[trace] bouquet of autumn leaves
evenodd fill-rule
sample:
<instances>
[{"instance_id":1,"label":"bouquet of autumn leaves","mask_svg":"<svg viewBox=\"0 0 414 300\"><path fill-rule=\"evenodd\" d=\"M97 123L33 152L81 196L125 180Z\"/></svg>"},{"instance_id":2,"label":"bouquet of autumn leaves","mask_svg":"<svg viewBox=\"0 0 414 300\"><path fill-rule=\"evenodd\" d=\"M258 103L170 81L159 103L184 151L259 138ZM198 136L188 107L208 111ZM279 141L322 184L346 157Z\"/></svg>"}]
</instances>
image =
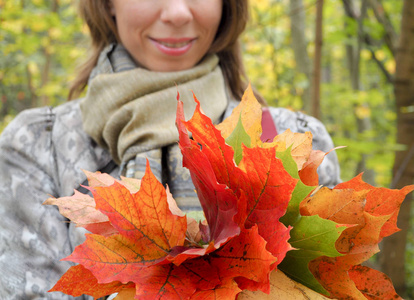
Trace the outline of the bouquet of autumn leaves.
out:
<instances>
[{"instance_id":1,"label":"bouquet of autumn leaves","mask_svg":"<svg viewBox=\"0 0 414 300\"><path fill-rule=\"evenodd\" d=\"M327 153L312 150L312 137L310 133L301 134L287 131L264 143L260 140L262 110L249 87L241 102L228 119L216 127L201 111L199 101L192 119L184 121L182 102L178 101L176 121L179 133L179 145L183 155L183 165L189 170L204 212L205 220L198 222L182 213L169 192L154 176L148 166L144 177L140 180L125 178L117 180L106 174L86 172L93 197L77 192L71 197L48 199L45 203L59 206L60 212L73 222L91 232L66 260L78 263L67 271L50 291L60 291L73 296L90 295L97 298L119 292L118 298L155 299L214 299L261 298L260 293L269 293L274 284L269 278L282 271L294 280L323 295L339 299L398 299L391 281L383 274L360 264L379 251L378 244L383 238L397 231L396 222L401 202L414 186L396 190L372 187L359 176L332 189L318 186L317 168ZM246 295L246 290L257 291Z\"/></svg>"}]
</instances>

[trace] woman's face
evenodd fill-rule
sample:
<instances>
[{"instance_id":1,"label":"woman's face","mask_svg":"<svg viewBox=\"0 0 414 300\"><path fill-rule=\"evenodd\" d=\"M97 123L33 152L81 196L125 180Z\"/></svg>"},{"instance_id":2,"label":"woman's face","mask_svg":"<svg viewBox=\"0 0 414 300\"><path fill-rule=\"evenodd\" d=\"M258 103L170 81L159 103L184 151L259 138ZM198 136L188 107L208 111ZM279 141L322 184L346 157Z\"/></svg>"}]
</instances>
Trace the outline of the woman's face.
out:
<instances>
[{"instance_id":1,"label":"woman's face","mask_svg":"<svg viewBox=\"0 0 414 300\"><path fill-rule=\"evenodd\" d=\"M150 70L163 72L184 70L195 66L208 51L215 37L222 16L222 0L110 0L111 6L111 13L115 16L118 32L121 42L135 60L141 65Z\"/></svg>"}]
</instances>

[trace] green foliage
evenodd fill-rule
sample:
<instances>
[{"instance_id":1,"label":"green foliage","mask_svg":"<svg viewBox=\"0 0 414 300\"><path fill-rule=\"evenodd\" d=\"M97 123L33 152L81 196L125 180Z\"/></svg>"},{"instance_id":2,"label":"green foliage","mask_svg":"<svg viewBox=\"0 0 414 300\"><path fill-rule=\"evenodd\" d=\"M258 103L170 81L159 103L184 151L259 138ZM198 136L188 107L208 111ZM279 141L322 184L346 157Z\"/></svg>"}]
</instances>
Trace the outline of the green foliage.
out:
<instances>
[{"instance_id":1,"label":"green foliage","mask_svg":"<svg viewBox=\"0 0 414 300\"><path fill-rule=\"evenodd\" d=\"M299 282L322 294L328 294L326 291L315 278L308 268L310 262L320 256L337 257L342 255L335 249L335 242L346 227L337 227L337 223L320 217L316 215L314 216L303 216L294 224L289 242L296 250L289 251L279 267L285 274Z\"/></svg>"},{"instance_id":2,"label":"green foliage","mask_svg":"<svg viewBox=\"0 0 414 300\"><path fill-rule=\"evenodd\" d=\"M300 97L304 90L309 84L302 74L295 73L295 60L289 42L289 11L287 1L278 1L263 0L259 1L251 1L251 20L250 25L243 37L244 57L248 75L251 81L264 97L269 104L300 109L302 105Z\"/></svg>"},{"instance_id":3,"label":"green foliage","mask_svg":"<svg viewBox=\"0 0 414 300\"><path fill-rule=\"evenodd\" d=\"M73 77L76 63L85 54L85 33L77 14L74 0L40 0L26 1L9 0L0 2L0 6L2 22L0 29L0 51L2 55L0 59L0 96L2 100L0 105L0 120L9 115L13 115L26 108L44 105L55 105L63 102L67 98L69 82Z\"/></svg>"},{"instance_id":4,"label":"green foliage","mask_svg":"<svg viewBox=\"0 0 414 300\"><path fill-rule=\"evenodd\" d=\"M391 105L392 101L389 91L385 95L373 89L366 91L353 91L342 84L324 84L323 87L324 94L336 101L323 101L322 108L325 117L329 116L330 122L325 122L328 130L331 134L336 145L343 145L348 147L337 151L342 170L341 174L343 179L347 180L356 175L357 165L360 160L361 155L368 155L366 169L375 172L376 176L376 185L387 186L391 183L391 172L394 156L394 151L400 149L395 143L395 120L396 116ZM356 116L363 118L370 118L371 128L362 132L358 132Z\"/></svg>"},{"instance_id":5,"label":"green foliage","mask_svg":"<svg viewBox=\"0 0 414 300\"><path fill-rule=\"evenodd\" d=\"M361 91L353 91L347 59L346 45L356 45L358 29L356 21L346 16L342 1L331 1L324 4L324 34L321 101L322 120L333 137L335 145L348 147L337 151L341 165L342 180L348 180L356 175L358 163L363 155L366 160L365 170L370 174L374 174L374 185L389 186L391 179L391 171L395 150L400 148L395 143L395 126L394 97L391 83L387 81L372 58L372 52L382 62L389 73L393 74L395 66L394 58L384 44L379 41L372 47L363 46L361 53L360 70ZM290 43L290 14L297 12L289 10L289 1L285 0L276 1L263 0L252 2L252 15L250 25L243 38L247 71L251 81L262 94L269 104L296 109L302 109L303 105L301 98L306 87L310 84L304 75L296 70L296 63ZM306 33L309 42L308 49L309 56L312 57L314 35L315 1L304 0L307 26ZM368 10L368 16L364 23L364 28L375 40L380 39L384 33L383 27L376 20L372 12ZM393 6L391 0L387 0L383 2L394 25L398 29L401 13L401 4ZM371 129L360 132L357 125L361 118L369 118ZM359 1L354 2L359 5Z\"/></svg>"}]
</instances>

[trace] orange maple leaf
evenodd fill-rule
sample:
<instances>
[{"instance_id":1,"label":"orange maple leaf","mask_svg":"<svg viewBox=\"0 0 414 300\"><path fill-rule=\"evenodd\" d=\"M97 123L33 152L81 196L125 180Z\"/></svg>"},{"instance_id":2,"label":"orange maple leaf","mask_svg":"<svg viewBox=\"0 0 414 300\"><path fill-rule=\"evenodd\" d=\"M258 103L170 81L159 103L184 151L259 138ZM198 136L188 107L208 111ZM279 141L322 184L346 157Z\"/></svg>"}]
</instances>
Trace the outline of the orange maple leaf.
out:
<instances>
[{"instance_id":1,"label":"orange maple leaf","mask_svg":"<svg viewBox=\"0 0 414 300\"><path fill-rule=\"evenodd\" d=\"M110 294L120 292L127 289L135 289L135 283L123 284L117 280L113 282L105 284L99 284L93 273L81 265L77 265L71 267L59 280L53 288L49 292L59 291L75 297L81 296L85 294L91 296L96 299L106 296Z\"/></svg>"},{"instance_id":2,"label":"orange maple leaf","mask_svg":"<svg viewBox=\"0 0 414 300\"><path fill-rule=\"evenodd\" d=\"M115 181L112 185L105 187L100 186L90 187L96 203L96 208L107 216L111 224L120 233L107 237L88 233L85 243L77 247L73 253L64 260L80 263L92 272L97 279L99 283L108 283L114 281L120 281L124 283L136 280L137 269L145 268L156 263L160 259L164 258L173 247L184 245L185 235L187 223L186 218L175 215L169 210L166 191L162 185L148 169L142 180L141 188L138 192L133 194L123 185Z\"/></svg>"},{"instance_id":3,"label":"orange maple leaf","mask_svg":"<svg viewBox=\"0 0 414 300\"><path fill-rule=\"evenodd\" d=\"M354 226L345 230L336 243L336 247L344 256L332 258L321 257L311 262L310 267L315 276L330 293L332 298L347 299L366 299L367 293L363 292L368 283L364 281L364 275L374 273L363 268L359 265L379 251L378 243L386 236L396 231L396 220L399 208L406 195L413 190L414 186L409 186L399 190L392 190L384 188L375 188L363 182L361 175L349 181L338 185L332 190L323 188L318 191L301 203L301 215L317 215L341 224L350 224ZM376 286L378 294L385 295L391 295L393 299L400 299L389 281L388 285ZM363 276L358 279L358 274Z\"/></svg>"}]
</instances>

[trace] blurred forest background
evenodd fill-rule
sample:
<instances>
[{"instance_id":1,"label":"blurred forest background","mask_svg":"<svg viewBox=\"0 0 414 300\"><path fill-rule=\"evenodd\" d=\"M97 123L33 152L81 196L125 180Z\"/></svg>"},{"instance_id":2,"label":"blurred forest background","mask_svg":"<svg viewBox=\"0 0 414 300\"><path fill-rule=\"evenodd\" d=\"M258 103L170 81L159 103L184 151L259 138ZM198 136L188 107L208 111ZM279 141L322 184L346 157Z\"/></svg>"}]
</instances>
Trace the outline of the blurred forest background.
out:
<instances>
[{"instance_id":1,"label":"blurred forest background","mask_svg":"<svg viewBox=\"0 0 414 300\"><path fill-rule=\"evenodd\" d=\"M304 111L321 119L334 139L335 144L348 146L337 151L342 170L342 179L347 180L364 171L364 180L373 185L396 188L413 183L414 165L414 0L251 0L251 19L243 40L244 57L249 79L270 104ZM77 15L75 0L0 0L0 132L20 110L47 105L55 106L67 100L69 82L74 78L76 67L86 58L88 47L87 30L82 24ZM395 235L381 245L382 253L369 262L374 267L380 269L391 277L398 292L409 300L414 294L414 222L409 223L414 217L410 204L412 196L408 196L401 210L399 226L403 231Z\"/></svg>"}]
</instances>

